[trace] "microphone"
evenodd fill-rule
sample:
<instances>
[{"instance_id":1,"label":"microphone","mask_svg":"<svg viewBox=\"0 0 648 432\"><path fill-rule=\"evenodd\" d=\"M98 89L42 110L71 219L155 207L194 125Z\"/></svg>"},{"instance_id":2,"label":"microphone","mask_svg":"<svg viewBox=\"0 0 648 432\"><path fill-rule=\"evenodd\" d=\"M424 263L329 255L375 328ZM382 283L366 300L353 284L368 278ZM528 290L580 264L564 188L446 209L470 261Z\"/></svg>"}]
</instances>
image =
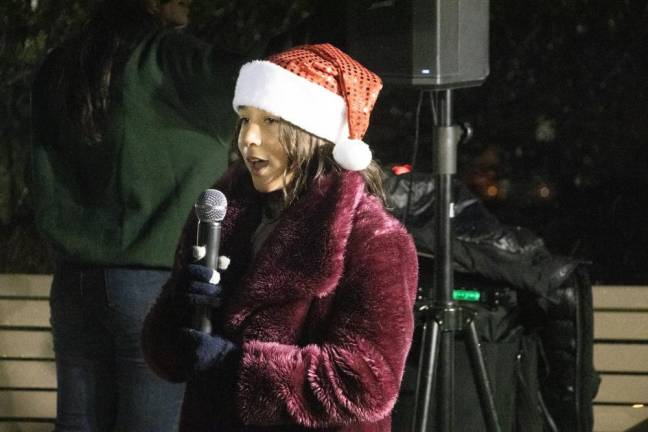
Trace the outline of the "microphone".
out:
<instances>
[{"instance_id":1,"label":"microphone","mask_svg":"<svg viewBox=\"0 0 648 432\"><path fill-rule=\"evenodd\" d=\"M227 208L227 200L224 194L218 190L214 189L206 189L199 197L194 206L198 222L196 245L194 248L194 258L198 260L198 263L217 271L220 243L221 223L225 216ZM192 318L192 327L205 333L211 333L210 307L205 305L198 305ZM199 251L196 257L196 251Z\"/></svg>"}]
</instances>

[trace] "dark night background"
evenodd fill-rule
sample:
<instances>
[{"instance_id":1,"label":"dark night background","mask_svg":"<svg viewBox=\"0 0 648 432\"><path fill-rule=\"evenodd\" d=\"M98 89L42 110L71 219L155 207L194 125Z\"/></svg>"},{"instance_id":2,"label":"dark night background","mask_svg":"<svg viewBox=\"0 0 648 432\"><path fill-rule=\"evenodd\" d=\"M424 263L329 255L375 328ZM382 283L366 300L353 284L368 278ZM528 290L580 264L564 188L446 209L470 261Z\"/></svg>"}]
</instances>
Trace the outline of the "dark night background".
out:
<instances>
[{"instance_id":1,"label":"dark night background","mask_svg":"<svg viewBox=\"0 0 648 432\"><path fill-rule=\"evenodd\" d=\"M595 283L648 284L648 222L645 211L648 207L648 86L648 0L490 0L490 75L481 86L455 90L454 118L458 122L470 121L475 131L474 138L459 149L460 176L503 223L527 227L544 239L551 252L579 257L592 263L590 272ZM30 211L27 165L30 138L29 85L32 72L47 51L85 22L88 1L36 0L4 0L0 5L0 237L0 272L51 272L51 255L33 227ZM207 40L235 48L247 47L253 39L274 36L276 27L288 29L282 36L274 37L271 47L280 48L292 43L328 41L345 47L344 1L240 0L236 1L194 0L192 32ZM411 161L418 89L386 86L375 110L367 140L383 165ZM431 166L431 113L425 103L421 113L421 138L418 169L425 170Z\"/></svg>"}]
</instances>

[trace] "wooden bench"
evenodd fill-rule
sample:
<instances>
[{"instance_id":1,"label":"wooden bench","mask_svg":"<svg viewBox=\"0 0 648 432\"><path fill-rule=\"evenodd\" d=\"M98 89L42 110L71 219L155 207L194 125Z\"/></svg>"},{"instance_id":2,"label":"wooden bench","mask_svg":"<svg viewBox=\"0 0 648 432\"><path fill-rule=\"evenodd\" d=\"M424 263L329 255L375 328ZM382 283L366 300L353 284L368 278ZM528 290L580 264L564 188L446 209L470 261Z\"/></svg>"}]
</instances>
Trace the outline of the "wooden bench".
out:
<instances>
[{"instance_id":1,"label":"wooden bench","mask_svg":"<svg viewBox=\"0 0 648 432\"><path fill-rule=\"evenodd\" d=\"M53 349L50 331L48 295L52 276L38 275L0 275L0 432L48 432L52 430L56 411L56 378Z\"/></svg>"},{"instance_id":2,"label":"wooden bench","mask_svg":"<svg viewBox=\"0 0 648 432\"><path fill-rule=\"evenodd\" d=\"M39 275L0 275L0 432L51 432L56 410L56 377L49 323L49 308L48 299L51 276ZM620 286L596 286L593 290L595 317L594 331L595 335L594 358L596 368L601 373L602 383L594 404L595 432L612 432L625 431L648 418L648 287Z\"/></svg>"},{"instance_id":3,"label":"wooden bench","mask_svg":"<svg viewBox=\"0 0 648 432\"><path fill-rule=\"evenodd\" d=\"M595 286L593 292L594 314L594 363L602 378L600 389L594 403L594 429L598 432L625 431L648 418L648 286Z\"/></svg>"}]
</instances>

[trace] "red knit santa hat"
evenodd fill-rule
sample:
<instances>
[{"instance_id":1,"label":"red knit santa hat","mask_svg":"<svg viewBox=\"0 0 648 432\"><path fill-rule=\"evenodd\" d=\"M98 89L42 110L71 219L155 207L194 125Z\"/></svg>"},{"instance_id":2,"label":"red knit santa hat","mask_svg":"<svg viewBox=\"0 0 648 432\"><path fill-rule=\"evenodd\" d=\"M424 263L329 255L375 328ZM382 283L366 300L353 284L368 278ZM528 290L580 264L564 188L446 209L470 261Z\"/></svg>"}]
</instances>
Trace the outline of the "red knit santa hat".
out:
<instances>
[{"instance_id":1,"label":"red knit santa hat","mask_svg":"<svg viewBox=\"0 0 648 432\"><path fill-rule=\"evenodd\" d=\"M346 169L355 171L365 169L373 159L368 145L362 139L368 127L370 115L382 85L380 78L343 52L330 44L300 46L274 55L263 61L253 61L242 66L236 85L233 105L236 112L240 106L251 106L265 110L311 133L334 143L333 157L339 165Z\"/></svg>"}]
</instances>

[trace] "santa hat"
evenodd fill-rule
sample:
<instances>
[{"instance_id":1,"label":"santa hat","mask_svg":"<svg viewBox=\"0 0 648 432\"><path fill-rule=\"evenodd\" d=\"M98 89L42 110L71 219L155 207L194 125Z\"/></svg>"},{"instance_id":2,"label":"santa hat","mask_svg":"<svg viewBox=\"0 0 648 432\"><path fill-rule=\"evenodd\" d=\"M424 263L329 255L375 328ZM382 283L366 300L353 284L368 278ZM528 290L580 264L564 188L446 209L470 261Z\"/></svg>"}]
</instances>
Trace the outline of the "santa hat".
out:
<instances>
[{"instance_id":1,"label":"santa hat","mask_svg":"<svg viewBox=\"0 0 648 432\"><path fill-rule=\"evenodd\" d=\"M300 46L280 53L261 61L253 61L242 66L237 80L233 104L235 111L241 106L250 106L265 110L311 133L334 143L333 157L339 165L348 170L363 170L370 164L372 157L369 147L362 139L368 127L370 115L382 85L380 78L346 54L330 44Z\"/></svg>"}]
</instances>

